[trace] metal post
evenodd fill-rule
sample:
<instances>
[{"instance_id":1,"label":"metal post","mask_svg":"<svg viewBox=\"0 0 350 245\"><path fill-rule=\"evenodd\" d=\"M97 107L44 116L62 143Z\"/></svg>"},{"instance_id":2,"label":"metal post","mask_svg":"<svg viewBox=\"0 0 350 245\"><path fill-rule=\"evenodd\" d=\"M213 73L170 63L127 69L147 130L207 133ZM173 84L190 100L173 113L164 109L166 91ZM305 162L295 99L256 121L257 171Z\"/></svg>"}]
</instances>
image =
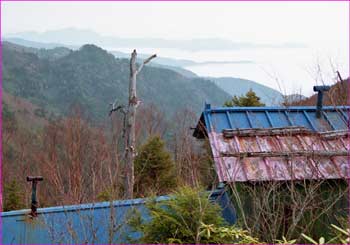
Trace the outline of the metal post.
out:
<instances>
[{"instance_id":1,"label":"metal post","mask_svg":"<svg viewBox=\"0 0 350 245\"><path fill-rule=\"evenodd\" d=\"M31 205L31 215L32 217L36 217L37 215L37 211L38 203L36 195L36 189L38 182L43 180L43 177L41 176L27 176L27 180L28 182L30 181L32 182L32 186Z\"/></svg>"},{"instance_id":2,"label":"metal post","mask_svg":"<svg viewBox=\"0 0 350 245\"><path fill-rule=\"evenodd\" d=\"M314 86L313 89L315 92L318 92L317 102L316 117L319 118L321 117L321 113L323 104L323 94L324 92L329 90L330 88L330 86Z\"/></svg>"}]
</instances>

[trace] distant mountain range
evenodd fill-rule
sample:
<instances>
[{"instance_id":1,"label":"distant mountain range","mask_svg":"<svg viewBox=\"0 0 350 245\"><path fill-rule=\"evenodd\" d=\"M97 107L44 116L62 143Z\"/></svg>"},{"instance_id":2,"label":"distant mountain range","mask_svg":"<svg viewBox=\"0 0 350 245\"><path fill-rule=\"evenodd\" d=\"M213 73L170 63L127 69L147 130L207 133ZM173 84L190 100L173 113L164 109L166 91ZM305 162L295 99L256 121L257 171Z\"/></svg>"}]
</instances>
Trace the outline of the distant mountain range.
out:
<instances>
[{"instance_id":1,"label":"distant mountain range","mask_svg":"<svg viewBox=\"0 0 350 245\"><path fill-rule=\"evenodd\" d=\"M225 91L233 96L236 95L244 95L250 88L260 97L262 102L268 105L278 105L282 102L283 98L282 94L276 90L250 80L240 78L226 77L215 78L213 77L205 77L212 81L219 87Z\"/></svg>"},{"instance_id":2,"label":"distant mountain range","mask_svg":"<svg viewBox=\"0 0 350 245\"><path fill-rule=\"evenodd\" d=\"M4 42L8 42L26 47L30 47L40 49L52 49L58 47L65 47L71 49L78 49L79 47L80 46L74 45L70 45L54 42L53 43L49 42L43 42L45 41L38 42L25 39L17 37L2 37L2 41Z\"/></svg>"},{"instance_id":3,"label":"distant mountain range","mask_svg":"<svg viewBox=\"0 0 350 245\"><path fill-rule=\"evenodd\" d=\"M64 44L80 46L86 43L93 43L100 46L107 47L129 47L152 48L156 47L161 48L174 48L192 51L207 50L233 50L246 49L269 48L305 48L305 44L295 43L282 43L277 45L273 44L266 44L243 42L234 42L229 40L214 38L203 38L187 40L171 40L159 38L124 38L109 36L103 36L93 31L74 28L64 28L66 29L52 30L40 33L38 32L23 32L5 35L7 38L12 37L20 38L36 42L57 43L64 43Z\"/></svg>"},{"instance_id":4,"label":"distant mountain range","mask_svg":"<svg viewBox=\"0 0 350 245\"><path fill-rule=\"evenodd\" d=\"M163 57L158 57L156 61L152 63L164 66L171 66L179 68L184 67L203 65L210 64L242 64L253 63L255 62L247 60L225 61L216 61L196 62L191 60L185 59L178 59ZM41 49L51 49L59 47L65 47L69 49L75 50L79 49L80 45L70 45L59 43L47 43L43 42L29 41L25 39L14 37L4 38L3 37L3 41L7 41L16 44L27 47L31 47ZM129 58L131 54L113 50L108 51L118 58ZM144 59L150 56L152 54L139 54L139 59Z\"/></svg>"},{"instance_id":5,"label":"distant mountain range","mask_svg":"<svg viewBox=\"0 0 350 245\"><path fill-rule=\"evenodd\" d=\"M186 67L203 65L214 64L250 64L255 62L247 60L227 61L212 61L198 62L190 60L184 59L178 59L163 57L158 57L156 64L157 63L163 65L169 66L182 67ZM125 53L118 51L109 51L117 57L122 58L129 58L130 54ZM138 56L142 59L144 59L150 56L152 54L141 54Z\"/></svg>"},{"instance_id":6,"label":"distant mountain range","mask_svg":"<svg viewBox=\"0 0 350 245\"><path fill-rule=\"evenodd\" d=\"M127 100L129 77L129 61L125 59L118 59L106 51L94 45L84 45L78 50L70 50L57 48L50 50L44 50L25 47L4 42L3 47L3 89L12 95L26 99L48 111L63 115L68 113L71 106L79 104L89 117L95 121L106 119L108 114L108 104L117 99L119 103L126 104ZM138 95L144 104L154 103L169 116L181 108L190 108L198 114L202 111L205 100L217 106L221 105L231 96L207 79L199 78L189 78L171 70L146 65L138 77Z\"/></svg>"},{"instance_id":7,"label":"distant mountain range","mask_svg":"<svg viewBox=\"0 0 350 245\"><path fill-rule=\"evenodd\" d=\"M231 95L240 95L246 93L251 87L262 99L262 101L268 105L280 103L282 96L279 92L273 89L250 80L225 77L227 78L206 78L213 81L221 88ZM74 50L78 50L78 47L54 43L49 44L45 43L28 41L23 39L15 38L8 38L7 40L12 42L12 46L17 46L13 44L18 44L16 49L20 49L34 53L40 58L59 58L66 55ZM149 66L168 69L172 70L188 78L199 78L196 74L184 68L185 67L210 63L214 64L218 63L217 61L199 62L183 59L175 59L164 57L157 57ZM110 51L115 57L128 59L131 55L118 51ZM148 54L139 54L138 56L140 61L150 55ZM249 62L251 61L228 61L220 63L240 63Z\"/></svg>"},{"instance_id":8,"label":"distant mountain range","mask_svg":"<svg viewBox=\"0 0 350 245\"><path fill-rule=\"evenodd\" d=\"M60 46L55 46L48 48L46 48L45 44L37 43L36 42L34 46L30 46L31 42L23 42L22 39L19 43L15 42L3 41L4 48L10 50L17 52L24 53L32 53L36 54L39 58L44 59L55 60L61 58L69 54L74 51L66 47ZM26 43L26 45L22 45L22 43Z\"/></svg>"}]
</instances>

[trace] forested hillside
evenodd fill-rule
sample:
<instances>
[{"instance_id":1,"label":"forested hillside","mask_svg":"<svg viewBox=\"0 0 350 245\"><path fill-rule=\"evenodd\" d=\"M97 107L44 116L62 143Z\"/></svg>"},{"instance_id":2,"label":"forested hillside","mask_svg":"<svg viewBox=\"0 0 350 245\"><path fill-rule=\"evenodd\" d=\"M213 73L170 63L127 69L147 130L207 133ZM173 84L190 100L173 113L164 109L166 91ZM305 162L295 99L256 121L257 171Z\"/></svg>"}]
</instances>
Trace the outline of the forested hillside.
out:
<instances>
[{"instance_id":1,"label":"forested hillside","mask_svg":"<svg viewBox=\"0 0 350 245\"><path fill-rule=\"evenodd\" d=\"M8 43L4 43L3 50L3 87L5 91L16 96L25 98L49 111L59 114L67 114L72 106L79 105L87 114L89 118L95 121L99 121L108 115L108 104L116 100L121 104L126 104L127 100L129 77L129 61L125 59L117 59L106 51L94 45L85 45L78 50L63 53L66 49L43 53L43 51L29 52L24 49L14 48ZM168 114L172 114L180 108L190 108L199 114L203 107L205 100L215 105L220 105L231 96L216 86L213 82L200 78L189 78L170 70L147 66L138 77L138 96L144 104L156 104L160 109Z\"/></svg>"},{"instance_id":2,"label":"forested hillside","mask_svg":"<svg viewBox=\"0 0 350 245\"><path fill-rule=\"evenodd\" d=\"M127 104L129 77L129 59L118 59L104 50L93 45L86 45L75 51L67 49L37 49L4 43L3 50L3 170L7 175L3 177L4 189L4 210L12 210L27 207L31 188L25 181L25 177L31 175L45 175L45 188L39 192L40 206L62 205L105 200L111 197L115 199L122 198L121 182L124 175L123 162L123 116L118 113L108 118L109 103L118 100L118 104ZM136 138L137 148L141 147L149 138L158 135L164 140L164 152L168 150L174 165L173 169L181 182L191 184L201 181L207 185L213 178L212 166L208 160L204 165L203 160L208 158L198 147L190 129L197 121L205 101L220 105L231 97L212 82L201 78L189 78L170 70L146 65L138 77L138 96L142 102L138 110L136 128ZM89 182L92 175L96 176L93 185ZM165 193L161 187L157 193ZM74 192L71 188L79 186Z\"/></svg>"},{"instance_id":3,"label":"forested hillside","mask_svg":"<svg viewBox=\"0 0 350 245\"><path fill-rule=\"evenodd\" d=\"M274 105L279 104L282 100L282 94L278 91L272 88L263 85L255 81L234 77L208 77L207 79L215 82L217 86L232 96L239 96L244 94L251 89L255 91L256 93L266 105ZM37 54L39 58L56 59L66 55L73 50L77 50L79 47L64 44L44 43L30 41L18 38L7 38L6 45L15 49ZM171 70L184 76L190 79L199 77L188 69L192 66L211 64L225 64L245 62L250 62L248 61L216 61L196 62L191 60L163 57L160 53L157 58L151 62L148 66L167 69ZM110 50L109 52L119 59L130 59L130 54L123 52ZM151 55L139 53L138 56L138 60L141 61Z\"/></svg>"}]
</instances>

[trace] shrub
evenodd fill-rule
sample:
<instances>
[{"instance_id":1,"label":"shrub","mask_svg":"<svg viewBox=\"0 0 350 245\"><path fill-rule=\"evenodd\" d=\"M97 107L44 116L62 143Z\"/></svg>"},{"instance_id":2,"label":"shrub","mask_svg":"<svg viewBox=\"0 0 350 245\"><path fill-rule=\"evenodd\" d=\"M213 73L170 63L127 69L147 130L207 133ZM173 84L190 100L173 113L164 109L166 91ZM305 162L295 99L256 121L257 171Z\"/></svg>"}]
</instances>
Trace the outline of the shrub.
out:
<instances>
[{"instance_id":1,"label":"shrub","mask_svg":"<svg viewBox=\"0 0 350 245\"><path fill-rule=\"evenodd\" d=\"M6 211L16 210L23 209L25 206L23 199L24 199L24 194L20 187L16 181L17 180L13 180L7 184L4 185L4 205L3 210Z\"/></svg>"},{"instance_id":2,"label":"shrub","mask_svg":"<svg viewBox=\"0 0 350 245\"><path fill-rule=\"evenodd\" d=\"M136 231L142 234L139 240L132 242L143 243L229 243L236 242L240 243L253 242L259 242L250 237L247 231L244 231L235 227L225 227L226 223L221 215L221 209L219 205L210 201L208 197L208 193L198 189L192 189L188 187L184 187L176 191L169 201L158 202L150 201L147 205L151 219L142 219L139 213L131 219L130 225Z\"/></svg>"},{"instance_id":3,"label":"shrub","mask_svg":"<svg viewBox=\"0 0 350 245\"><path fill-rule=\"evenodd\" d=\"M136 195L160 194L164 194L175 187L176 187L175 166L173 162L169 153L165 150L164 143L159 136L155 136L148 139L148 141L140 148L139 153L135 159L135 185L134 187Z\"/></svg>"},{"instance_id":4,"label":"shrub","mask_svg":"<svg viewBox=\"0 0 350 245\"><path fill-rule=\"evenodd\" d=\"M337 226L333 224L331 224L330 227L334 229L334 236L326 242L325 238L322 235L317 241L314 239L302 233L302 237L308 242L314 244L349 244L350 242L350 230L349 228L345 229Z\"/></svg>"}]
</instances>

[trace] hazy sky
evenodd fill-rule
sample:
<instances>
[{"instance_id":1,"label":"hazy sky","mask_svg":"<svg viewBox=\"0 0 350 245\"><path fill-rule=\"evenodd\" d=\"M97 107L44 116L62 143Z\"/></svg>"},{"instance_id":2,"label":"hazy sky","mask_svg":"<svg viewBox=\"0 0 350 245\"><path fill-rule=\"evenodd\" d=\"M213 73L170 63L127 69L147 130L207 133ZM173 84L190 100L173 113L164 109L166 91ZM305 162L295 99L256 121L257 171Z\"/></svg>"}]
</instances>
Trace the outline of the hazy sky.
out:
<instances>
[{"instance_id":1,"label":"hazy sky","mask_svg":"<svg viewBox=\"0 0 350 245\"><path fill-rule=\"evenodd\" d=\"M296 51L280 52L273 60L270 51L257 53L252 50L243 54L235 53L216 53L214 57L218 60L226 55L232 57L240 55L242 59L251 59L260 63L263 69L257 68L255 72L248 67L243 74L239 68L231 76L241 76L257 80L267 85L275 87L275 82L259 74L264 69L275 66L273 72L284 74L286 78L286 84L296 84L292 89L296 90L308 83L307 94L311 93L311 86L314 82L305 67L315 65L320 56L324 55L323 62L332 57L338 65L344 77L348 76L349 70L349 2L327 2L2 2L1 17L2 35L25 31L44 31L72 27L92 30L102 35L128 38L135 37L174 39L215 38L223 38L238 42L265 43L271 44L290 43L298 43L307 45L309 49ZM203 71L198 69L199 75L230 75L231 68L207 72L209 68L203 67ZM191 53L183 54L174 50L174 57L179 58L201 59L200 55L206 55L206 53Z\"/></svg>"},{"instance_id":2,"label":"hazy sky","mask_svg":"<svg viewBox=\"0 0 350 245\"><path fill-rule=\"evenodd\" d=\"M72 27L91 29L101 34L125 37L160 37L165 38L188 39L200 37L214 37L240 41L259 42L296 42L311 43L320 41L327 42L349 42L349 2L343 2L71 2L2 2L2 30L4 34L29 30L42 31L61 28Z\"/></svg>"}]
</instances>

